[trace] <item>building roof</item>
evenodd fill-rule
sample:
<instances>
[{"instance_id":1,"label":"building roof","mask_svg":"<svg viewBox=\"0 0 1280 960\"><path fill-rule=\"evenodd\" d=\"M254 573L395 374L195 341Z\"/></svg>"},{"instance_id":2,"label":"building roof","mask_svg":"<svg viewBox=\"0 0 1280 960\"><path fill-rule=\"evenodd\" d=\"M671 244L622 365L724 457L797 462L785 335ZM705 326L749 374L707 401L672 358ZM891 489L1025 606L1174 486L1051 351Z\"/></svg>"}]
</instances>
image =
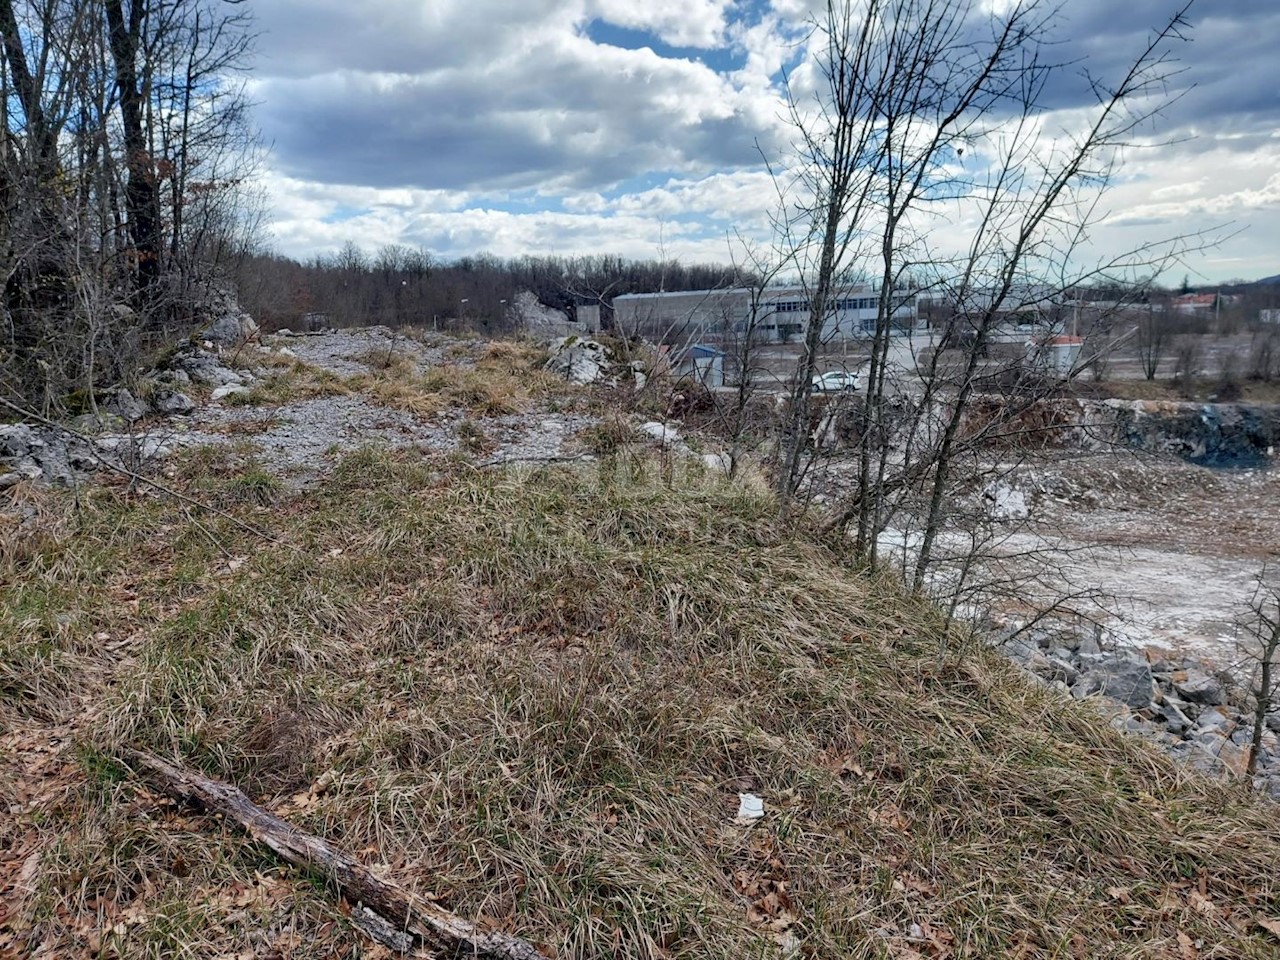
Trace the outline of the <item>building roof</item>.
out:
<instances>
[{"instance_id":1,"label":"building roof","mask_svg":"<svg viewBox=\"0 0 1280 960\"><path fill-rule=\"evenodd\" d=\"M1200 306L1214 306L1217 294L1211 293L1206 294L1188 293L1175 298L1174 303L1179 305Z\"/></svg>"},{"instance_id":2,"label":"building roof","mask_svg":"<svg viewBox=\"0 0 1280 960\"><path fill-rule=\"evenodd\" d=\"M713 289L621 294L613 298L614 304L620 301L702 296L708 299L721 296L747 296L757 291L762 298L769 298L804 293L808 288L798 284L787 284L760 288L730 287ZM845 284L837 286L836 291L842 293L856 291L861 292L866 291L875 292L870 284Z\"/></svg>"},{"instance_id":3,"label":"building roof","mask_svg":"<svg viewBox=\"0 0 1280 960\"><path fill-rule=\"evenodd\" d=\"M688 346L684 352L686 356L689 356L701 359L718 357L726 355L724 351L712 345L699 343Z\"/></svg>"}]
</instances>

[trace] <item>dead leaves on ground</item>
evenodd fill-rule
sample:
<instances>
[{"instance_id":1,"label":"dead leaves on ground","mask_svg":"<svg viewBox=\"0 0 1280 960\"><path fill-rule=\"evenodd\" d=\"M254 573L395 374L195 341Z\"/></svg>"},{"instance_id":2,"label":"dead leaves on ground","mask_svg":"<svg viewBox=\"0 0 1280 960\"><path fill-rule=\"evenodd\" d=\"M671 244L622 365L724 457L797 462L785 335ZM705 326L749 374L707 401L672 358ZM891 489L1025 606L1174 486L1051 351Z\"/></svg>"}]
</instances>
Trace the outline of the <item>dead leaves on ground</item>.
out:
<instances>
[{"instance_id":1,"label":"dead leaves on ground","mask_svg":"<svg viewBox=\"0 0 1280 960\"><path fill-rule=\"evenodd\" d=\"M800 912L789 891L791 880L776 839L768 833L757 833L749 844L747 862L733 871L732 879L735 890L747 901L747 920L754 927L782 942L791 939L790 932L800 919Z\"/></svg>"}]
</instances>

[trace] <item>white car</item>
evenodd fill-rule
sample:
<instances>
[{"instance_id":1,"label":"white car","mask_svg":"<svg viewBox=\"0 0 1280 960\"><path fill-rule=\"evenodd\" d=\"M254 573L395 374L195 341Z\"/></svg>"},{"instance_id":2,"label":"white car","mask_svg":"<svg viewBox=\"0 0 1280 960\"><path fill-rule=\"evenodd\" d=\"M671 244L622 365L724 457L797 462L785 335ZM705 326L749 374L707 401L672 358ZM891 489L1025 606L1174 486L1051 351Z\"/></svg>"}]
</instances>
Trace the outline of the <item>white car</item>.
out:
<instances>
[{"instance_id":1,"label":"white car","mask_svg":"<svg viewBox=\"0 0 1280 960\"><path fill-rule=\"evenodd\" d=\"M858 388L857 375L843 371L833 371L813 377L812 388L815 393L855 392Z\"/></svg>"}]
</instances>

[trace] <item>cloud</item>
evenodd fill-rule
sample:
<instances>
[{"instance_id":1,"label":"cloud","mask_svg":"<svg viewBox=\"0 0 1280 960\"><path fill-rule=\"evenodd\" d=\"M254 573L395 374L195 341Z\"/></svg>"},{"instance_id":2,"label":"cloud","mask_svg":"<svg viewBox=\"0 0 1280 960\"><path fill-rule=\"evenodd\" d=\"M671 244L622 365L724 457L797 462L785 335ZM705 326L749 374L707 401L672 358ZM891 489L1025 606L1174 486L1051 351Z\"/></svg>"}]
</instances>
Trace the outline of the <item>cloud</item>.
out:
<instances>
[{"instance_id":1,"label":"cloud","mask_svg":"<svg viewBox=\"0 0 1280 960\"><path fill-rule=\"evenodd\" d=\"M337 182L453 189L604 188L653 171L694 172L758 162L757 137L770 138L777 113L776 97L747 93L699 62L661 57L649 49L631 50L597 44L568 32L524 41L519 55L496 55L471 64L409 74L341 69L306 77L262 78L255 85L262 123L273 134L277 167L290 176Z\"/></svg>"},{"instance_id":2,"label":"cloud","mask_svg":"<svg viewBox=\"0 0 1280 960\"><path fill-rule=\"evenodd\" d=\"M273 233L282 251L303 254L336 247L349 238L370 246L392 241L424 244L445 257L485 249L496 253L611 252L651 257L660 243L681 255L726 259L725 233L733 228L764 237L776 198L759 153L779 159L788 140L781 83L783 69L801 91L813 75L804 67L805 19L823 7L818 0L401 0L257 0L263 54L251 85L260 124L274 149L268 187L273 198ZM1256 263L1280 240L1276 218L1258 215L1276 206L1280 113L1271 38L1280 34L1280 8L1250 0L1217 0L1199 10L1192 41L1178 46L1180 73L1168 89L1178 99L1142 137L1165 145L1125 154L1108 207L1118 212L1095 236L1099 249L1218 218L1252 226L1249 250L1222 251ZM1089 77L1111 83L1150 35L1154 12L1148 5L1097 0L1071 0L1058 23L1067 41L1049 51L1072 64L1054 78L1045 94L1057 111L1045 124L1069 127L1090 103Z\"/></svg>"},{"instance_id":3,"label":"cloud","mask_svg":"<svg viewBox=\"0 0 1280 960\"><path fill-rule=\"evenodd\" d=\"M665 43L682 47L711 48L722 43L727 25L726 13L732 5L732 0L648 0L638 3L633 0L593 0L588 9L602 19L619 26L650 32Z\"/></svg>"}]
</instances>

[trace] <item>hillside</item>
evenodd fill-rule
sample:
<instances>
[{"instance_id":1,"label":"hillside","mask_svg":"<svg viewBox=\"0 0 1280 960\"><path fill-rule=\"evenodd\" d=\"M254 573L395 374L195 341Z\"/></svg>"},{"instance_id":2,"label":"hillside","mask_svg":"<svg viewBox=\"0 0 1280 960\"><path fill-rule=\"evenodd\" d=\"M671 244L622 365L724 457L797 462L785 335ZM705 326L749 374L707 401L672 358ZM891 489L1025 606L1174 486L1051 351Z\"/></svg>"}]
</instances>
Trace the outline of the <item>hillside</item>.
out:
<instances>
[{"instance_id":1,"label":"hillside","mask_svg":"<svg viewBox=\"0 0 1280 960\"><path fill-rule=\"evenodd\" d=\"M297 487L231 448L195 447L177 459L165 483L215 510L122 482L97 484L79 497L23 486L12 489L0 563L0 845L0 956L379 957L323 876L306 876L219 819L166 800L123 762L131 749L143 749L241 787L257 803L460 915L529 940L549 957L1274 957L1280 949L1275 805L1176 767L1144 742L1114 731L1094 708L1035 685L1002 657L944 633L941 618L887 582L863 578L801 523L781 526L763 485L711 476L696 459L675 464L625 443L597 463L491 469L453 451L349 450L316 482ZM737 822L741 792L763 798L763 818Z\"/></svg>"}]
</instances>

